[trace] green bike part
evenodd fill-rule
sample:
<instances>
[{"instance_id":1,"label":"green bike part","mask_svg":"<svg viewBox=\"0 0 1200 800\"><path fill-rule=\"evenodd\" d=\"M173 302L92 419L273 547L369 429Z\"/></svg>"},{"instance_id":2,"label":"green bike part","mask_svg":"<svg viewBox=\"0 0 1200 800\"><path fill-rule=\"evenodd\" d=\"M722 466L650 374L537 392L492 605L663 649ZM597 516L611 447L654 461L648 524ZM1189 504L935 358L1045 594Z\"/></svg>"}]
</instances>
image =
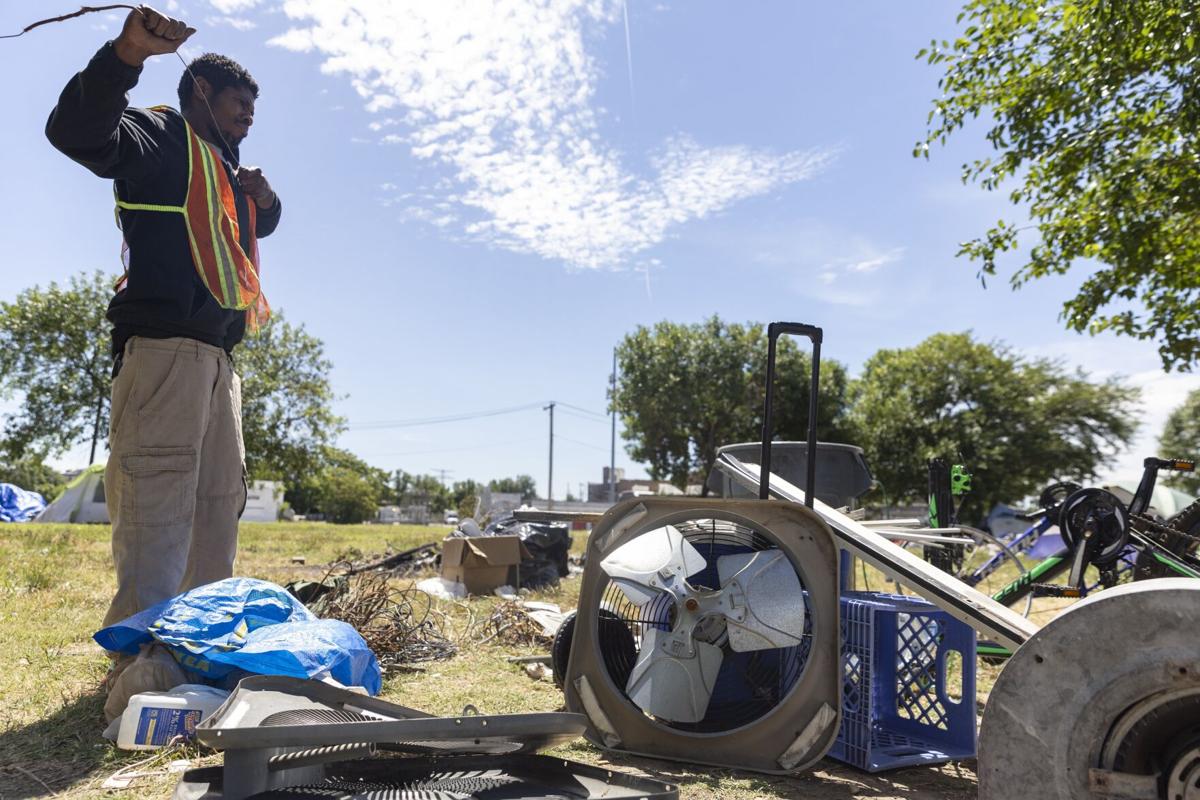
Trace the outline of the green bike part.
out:
<instances>
[{"instance_id":1,"label":"green bike part","mask_svg":"<svg viewBox=\"0 0 1200 800\"><path fill-rule=\"evenodd\" d=\"M986 643L981 643L976 646L977 657L1008 658L1012 656L1013 651L1001 645Z\"/></svg>"},{"instance_id":2,"label":"green bike part","mask_svg":"<svg viewBox=\"0 0 1200 800\"><path fill-rule=\"evenodd\" d=\"M971 491L971 481L973 476L966 470L965 465L960 464L956 464L951 466L951 493L955 496L960 496Z\"/></svg>"},{"instance_id":3,"label":"green bike part","mask_svg":"<svg viewBox=\"0 0 1200 800\"><path fill-rule=\"evenodd\" d=\"M1152 555L1157 561L1172 569L1184 577L1196 578L1200 578L1200 573L1185 564L1155 550Z\"/></svg>"},{"instance_id":4,"label":"green bike part","mask_svg":"<svg viewBox=\"0 0 1200 800\"><path fill-rule=\"evenodd\" d=\"M1070 565L1064 557L1052 556L1038 563L1029 571L995 593L991 598L1002 604L1008 605L1024 597L1032 588L1033 584L1038 582L1052 572L1061 572Z\"/></svg>"}]
</instances>

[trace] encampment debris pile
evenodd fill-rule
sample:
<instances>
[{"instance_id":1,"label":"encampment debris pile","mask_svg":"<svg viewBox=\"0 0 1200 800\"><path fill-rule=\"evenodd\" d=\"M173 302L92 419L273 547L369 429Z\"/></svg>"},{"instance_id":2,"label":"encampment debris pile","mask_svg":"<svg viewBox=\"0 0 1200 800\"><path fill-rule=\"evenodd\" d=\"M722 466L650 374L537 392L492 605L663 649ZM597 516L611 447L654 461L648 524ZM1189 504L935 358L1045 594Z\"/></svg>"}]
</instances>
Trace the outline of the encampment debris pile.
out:
<instances>
[{"instance_id":1,"label":"encampment debris pile","mask_svg":"<svg viewBox=\"0 0 1200 800\"><path fill-rule=\"evenodd\" d=\"M470 538L483 537L517 537L525 550L521 554L518 573L518 585L522 588L538 588L555 585L562 579L571 575L568 560L572 540L567 525L559 523L534 523L518 521L510 514L494 521L482 530L474 520L467 519L449 536Z\"/></svg>"},{"instance_id":2,"label":"encampment debris pile","mask_svg":"<svg viewBox=\"0 0 1200 800\"><path fill-rule=\"evenodd\" d=\"M322 617L340 620L355 628L376 654L381 668L385 673L411 664L448 659L454 656L458 648L444 633L444 619L428 594L415 588L400 589L389 584L389 574L384 571L328 577L318 584L288 586L306 601L314 612Z\"/></svg>"},{"instance_id":3,"label":"encampment debris pile","mask_svg":"<svg viewBox=\"0 0 1200 800\"><path fill-rule=\"evenodd\" d=\"M478 643L483 644L494 640L502 644L513 646L533 646L547 644L553 637L553 632L546 633L549 627L535 612L547 610L551 605L541 603L533 604L534 608L520 601L504 601L497 606L490 616L481 622Z\"/></svg>"},{"instance_id":4,"label":"encampment debris pile","mask_svg":"<svg viewBox=\"0 0 1200 800\"><path fill-rule=\"evenodd\" d=\"M438 542L429 542L413 548L393 553L390 548L383 554L364 557L356 551L357 558L342 557L331 566L338 567L347 575L354 575L366 572L385 572L394 577L410 576L423 571L437 569L438 554Z\"/></svg>"}]
</instances>

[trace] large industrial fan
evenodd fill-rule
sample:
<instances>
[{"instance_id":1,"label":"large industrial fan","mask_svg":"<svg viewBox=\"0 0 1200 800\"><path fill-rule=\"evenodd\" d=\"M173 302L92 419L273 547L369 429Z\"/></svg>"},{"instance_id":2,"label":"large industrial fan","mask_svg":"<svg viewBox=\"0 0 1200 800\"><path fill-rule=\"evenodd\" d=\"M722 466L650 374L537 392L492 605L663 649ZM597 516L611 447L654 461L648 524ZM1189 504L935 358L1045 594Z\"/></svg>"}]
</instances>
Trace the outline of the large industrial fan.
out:
<instances>
[{"instance_id":1,"label":"large industrial fan","mask_svg":"<svg viewBox=\"0 0 1200 800\"><path fill-rule=\"evenodd\" d=\"M827 527L813 511L796 505L771 501L753 501L647 498L620 503L604 517L592 533L564 683L569 710L585 714L591 723L587 736L602 746L647 755L772 772L799 770L820 758L836 738L841 694L836 550Z\"/></svg>"}]
</instances>

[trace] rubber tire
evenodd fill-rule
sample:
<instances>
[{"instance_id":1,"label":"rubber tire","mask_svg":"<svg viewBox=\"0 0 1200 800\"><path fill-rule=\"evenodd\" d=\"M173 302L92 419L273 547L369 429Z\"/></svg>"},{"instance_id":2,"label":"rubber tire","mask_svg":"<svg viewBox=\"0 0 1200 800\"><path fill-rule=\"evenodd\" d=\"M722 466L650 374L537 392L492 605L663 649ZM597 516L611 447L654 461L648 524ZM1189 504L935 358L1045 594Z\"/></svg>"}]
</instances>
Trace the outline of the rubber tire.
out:
<instances>
[{"instance_id":1,"label":"rubber tire","mask_svg":"<svg viewBox=\"0 0 1200 800\"><path fill-rule=\"evenodd\" d=\"M565 616L554 637L551 646L551 662L554 684L561 689L566 676L569 661L571 644L576 620L577 611L571 611Z\"/></svg>"}]
</instances>

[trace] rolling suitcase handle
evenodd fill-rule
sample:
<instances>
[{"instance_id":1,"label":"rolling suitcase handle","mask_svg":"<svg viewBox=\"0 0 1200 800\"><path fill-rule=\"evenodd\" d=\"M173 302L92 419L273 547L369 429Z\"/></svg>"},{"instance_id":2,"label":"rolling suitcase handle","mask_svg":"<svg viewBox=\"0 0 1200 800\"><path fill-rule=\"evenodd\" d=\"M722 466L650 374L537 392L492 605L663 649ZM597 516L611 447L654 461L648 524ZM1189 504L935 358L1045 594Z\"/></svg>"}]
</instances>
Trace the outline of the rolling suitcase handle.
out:
<instances>
[{"instance_id":1,"label":"rolling suitcase handle","mask_svg":"<svg viewBox=\"0 0 1200 800\"><path fill-rule=\"evenodd\" d=\"M759 493L759 499L769 499L769 479L771 472L771 441L773 434L773 403L776 354L776 343L779 336L785 334L808 337L812 344L812 371L810 383L810 394L807 437L805 502L808 507L813 508L815 492L815 473L817 438L816 426L819 390L820 360L820 351L823 334L822 328L801 323L773 322L768 325L768 353L760 464L761 471Z\"/></svg>"}]
</instances>

